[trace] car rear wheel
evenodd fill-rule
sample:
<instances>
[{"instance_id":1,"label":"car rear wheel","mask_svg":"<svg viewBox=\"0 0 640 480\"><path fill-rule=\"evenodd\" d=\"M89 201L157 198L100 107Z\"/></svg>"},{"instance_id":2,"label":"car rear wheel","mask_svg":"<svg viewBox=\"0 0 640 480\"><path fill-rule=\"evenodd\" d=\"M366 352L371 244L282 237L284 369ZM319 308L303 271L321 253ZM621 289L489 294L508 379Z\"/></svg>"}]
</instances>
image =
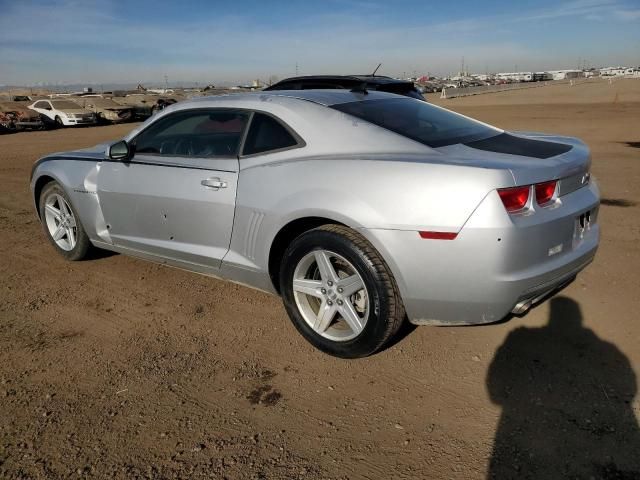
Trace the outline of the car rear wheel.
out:
<instances>
[{"instance_id":1,"label":"car rear wheel","mask_svg":"<svg viewBox=\"0 0 640 480\"><path fill-rule=\"evenodd\" d=\"M285 307L296 328L309 342L319 349L334 356L345 358L357 358L372 354L381 348L398 330L404 319L404 308L393 275L380 255L366 239L356 232L344 226L327 225L307 232L295 239L284 254L280 278L282 295Z\"/></svg>"},{"instance_id":2,"label":"car rear wheel","mask_svg":"<svg viewBox=\"0 0 640 480\"><path fill-rule=\"evenodd\" d=\"M72 207L67 195L57 182L51 182L44 187L40 197L39 206L40 216L45 234L56 250L66 259L74 261L83 259L87 254L91 245L90 241L83 228L76 211Z\"/></svg>"}]
</instances>

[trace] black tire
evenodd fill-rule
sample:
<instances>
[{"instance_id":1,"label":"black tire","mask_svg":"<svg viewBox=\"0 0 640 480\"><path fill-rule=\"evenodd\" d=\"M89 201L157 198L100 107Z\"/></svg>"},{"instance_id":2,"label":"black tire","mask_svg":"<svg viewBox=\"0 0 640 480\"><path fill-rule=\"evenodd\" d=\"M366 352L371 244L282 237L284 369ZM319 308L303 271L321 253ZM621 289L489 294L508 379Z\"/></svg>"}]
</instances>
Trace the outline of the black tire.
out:
<instances>
[{"instance_id":1,"label":"black tire","mask_svg":"<svg viewBox=\"0 0 640 480\"><path fill-rule=\"evenodd\" d=\"M55 124L56 128L63 128L64 126L64 125L60 117L58 116L56 116L54 122L55 120Z\"/></svg>"},{"instance_id":2,"label":"black tire","mask_svg":"<svg viewBox=\"0 0 640 480\"><path fill-rule=\"evenodd\" d=\"M386 263L374 247L361 235L350 228L338 225L325 225L302 234L293 241L287 249L283 257L280 272L280 286L285 308L295 327L312 345L324 352L340 358L358 358L370 355L382 348L398 331L405 317L404 308L395 279ZM362 332L354 338L346 341L334 341L326 338L314 331L304 319L296 303L293 290L293 280L296 267L302 258L309 253L319 249L331 251L343 257L351 263L363 280L369 297L369 318Z\"/></svg>"},{"instance_id":3,"label":"black tire","mask_svg":"<svg viewBox=\"0 0 640 480\"><path fill-rule=\"evenodd\" d=\"M73 261L83 260L86 257L92 246L90 241L80 221L79 215L71 203L67 194L57 182L53 181L44 186L40 196L38 204L41 222L45 235L58 253L68 260ZM57 245L50 232L46 222L45 211L45 206L47 198L53 194L57 194L63 197L70 208L75 219L76 229L76 243L73 249L69 250L65 250Z\"/></svg>"}]
</instances>

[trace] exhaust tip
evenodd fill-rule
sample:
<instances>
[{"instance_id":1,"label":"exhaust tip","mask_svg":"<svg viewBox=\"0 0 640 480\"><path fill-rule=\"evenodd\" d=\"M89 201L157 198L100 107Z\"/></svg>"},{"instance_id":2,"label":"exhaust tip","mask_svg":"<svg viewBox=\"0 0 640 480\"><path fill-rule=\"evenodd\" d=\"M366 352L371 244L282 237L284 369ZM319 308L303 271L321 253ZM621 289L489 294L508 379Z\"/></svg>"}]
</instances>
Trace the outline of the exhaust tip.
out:
<instances>
[{"instance_id":1,"label":"exhaust tip","mask_svg":"<svg viewBox=\"0 0 640 480\"><path fill-rule=\"evenodd\" d=\"M517 303L511 312L512 313L516 315L521 315L527 312L531 307L533 302L530 300L527 300Z\"/></svg>"}]
</instances>

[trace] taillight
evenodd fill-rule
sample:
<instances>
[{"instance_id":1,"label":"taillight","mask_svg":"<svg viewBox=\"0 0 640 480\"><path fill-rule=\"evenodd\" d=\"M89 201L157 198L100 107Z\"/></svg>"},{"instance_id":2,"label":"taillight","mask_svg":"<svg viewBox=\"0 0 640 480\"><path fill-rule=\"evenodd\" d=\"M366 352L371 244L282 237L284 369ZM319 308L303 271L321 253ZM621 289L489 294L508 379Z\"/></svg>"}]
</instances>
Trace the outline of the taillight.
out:
<instances>
[{"instance_id":1,"label":"taillight","mask_svg":"<svg viewBox=\"0 0 640 480\"><path fill-rule=\"evenodd\" d=\"M534 185L535 186L536 200L539 205L544 205L551 201L555 192L556 188L556 181L550 181Z\"/></svg>"},{"instance_id":2,"label":"taillight","mask_svg":"<svg viewBox=\"0 0 640 480\"><path fill-rule=\"evenodd\" d=\"M530 186L518 186L520 187L515 187L500 189L497 190L500 197L505 207L508 212L515 212L523 209L526 205L529 199L530 193Z\"/></svg>"}]
</instances>

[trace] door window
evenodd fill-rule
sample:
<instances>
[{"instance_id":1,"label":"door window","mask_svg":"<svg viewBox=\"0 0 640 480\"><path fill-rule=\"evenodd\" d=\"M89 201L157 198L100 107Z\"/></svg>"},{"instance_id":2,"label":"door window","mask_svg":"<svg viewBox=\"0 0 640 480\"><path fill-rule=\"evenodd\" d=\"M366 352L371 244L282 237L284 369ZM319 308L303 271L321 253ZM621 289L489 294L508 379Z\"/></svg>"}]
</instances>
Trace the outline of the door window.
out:
<instances>
[{"instance_id":1,"label":"door window","mask_svg":"<svg viewBox=\"0 0 640 480\"><path fill-rule=\"evenodd\" d=\"M265 114L256 112L253 117L243 150L243 155L250 155L288 148L296 146L299 143L288 129L275 119Z\"/></svg>"},{"instance_id":2,"label":"door window","mask_svg":"<svg viewBox=\"0 0 640 480\"><path fill-rule=\"evenodd\" d=\"M245 112L229 110L200 110L174 113L154 123L138 135L134 141L136 153L167 156L204 157L233 156L237 155L239 146L249 115Z\"/></svg>"},{"instance_id":3,"label":"door window","mask_svg":"<svg viewBox=\"0 0 640 480\"><path fill-rule=\"evenodd\" d=\"M40 101L35 103L34 108L45 109L50 109L50 104L49 106L48 102L42 101Z\"/></svg>"}]
</instances>

